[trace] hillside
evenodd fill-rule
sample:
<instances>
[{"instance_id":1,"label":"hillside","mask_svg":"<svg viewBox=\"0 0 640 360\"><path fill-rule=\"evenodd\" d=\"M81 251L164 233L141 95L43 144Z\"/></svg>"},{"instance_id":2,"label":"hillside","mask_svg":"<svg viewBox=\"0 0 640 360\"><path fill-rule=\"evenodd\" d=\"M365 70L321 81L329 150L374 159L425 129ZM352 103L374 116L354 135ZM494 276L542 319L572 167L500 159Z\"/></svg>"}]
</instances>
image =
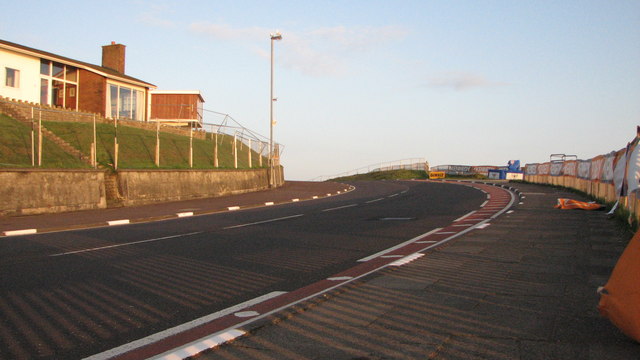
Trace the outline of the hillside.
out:
<instances>
[{"instance_id":1,"label":"hillside","mask_svg":"<svg viewBox=\"0 0 640 360\"><path fill-rule=\"evenodd\" d=\"M117 130L117 138L119 146L118 169L189 169L190 137L160 132L160 167L155 166L156 132L127 126L120 124ZM0 115L0 167L31 167L31 127L4 115ZM93 140L93 123L43 121L43 127L49 130L89 158L91 154L91 144ZM99 165L106 168L113 168L115 155L114 148L115 127L111 124L97 123L96 127L97 159ZM45 137L43 143L43 168L89 168L89 165L67 153ZM193 138L193 169L214 169L214 139L208 133L206 139ZM233 136L218 134L218 168L234 168ZM246 145L238 143L238 168L249 168L249 150ZM259 158L257 152L251 151L252 167L259 167ZM266 161L264 157L261 165L266 166Z\"/></svg>"},{"instance_id":2,"label":"hillside","mask_svg":"<svg viewBox=\"0 0 640 360\"><path fill-rule=\"evenodd\" d=\"M380 171L367 173L335 178L327 181L356 181L379 180L396 180L419 179L427 179L428 177L425 171L419 170L392 170L388 171Z\"/></svg>"},{"instance_id":3,"label":"hillside","mask_svg":"<svg viewBox=\"0 0 640 360\"><path fill-rule=\"evenodd\" d=\"M0 114L0 168L13 168L32 167L32 145L31 136L32 130L30 126L18 121L3 114ZM57 145L44 137L42 148L42 168L89 168L90 166L79 159L74 157L66 152ZM34 140L34 145L37 155L37 140ZM35 162L37 165L37 156Z\"/></svg>"}]
</instances>

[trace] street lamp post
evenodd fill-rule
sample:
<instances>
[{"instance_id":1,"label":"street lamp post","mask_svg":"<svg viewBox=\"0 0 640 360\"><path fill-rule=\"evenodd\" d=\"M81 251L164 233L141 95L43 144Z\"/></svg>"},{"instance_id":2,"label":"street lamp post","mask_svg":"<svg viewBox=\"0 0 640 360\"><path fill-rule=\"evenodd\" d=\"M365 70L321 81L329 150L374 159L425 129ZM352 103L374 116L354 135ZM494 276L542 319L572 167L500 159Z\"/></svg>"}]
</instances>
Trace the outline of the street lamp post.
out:
<instances>
[{"instance_id":1,"label":"street lamp post","mask_svg":"<svg viewBox=\"0 0 640 360\"><path fill-rule=\"evenodd\" d=\"M274 108L273 110L275 100L274 95L274 41L283 39L282 38L281 32L278 32L270 34L271 42L271 55L270 90L270 128L269 151L269 187L273 187L275 185L274 176L274 165L273 132L274 118L273 120Z\"/></svg>"}]
</instances>

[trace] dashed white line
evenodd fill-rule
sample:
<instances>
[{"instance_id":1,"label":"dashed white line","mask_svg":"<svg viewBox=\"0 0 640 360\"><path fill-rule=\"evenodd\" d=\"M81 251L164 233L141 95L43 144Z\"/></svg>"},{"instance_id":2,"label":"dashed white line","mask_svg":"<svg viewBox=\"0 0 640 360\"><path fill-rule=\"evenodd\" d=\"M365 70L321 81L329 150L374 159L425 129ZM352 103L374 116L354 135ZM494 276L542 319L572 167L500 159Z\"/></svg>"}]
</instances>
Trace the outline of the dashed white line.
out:
<instances>
[{"instance_id":1,"label":"dashed white line","mask_svg":"<svg viewBox=\"0 0 640 360\"><path fill-rule=\"evenodd\" d=\"M232 206L227 208L229 209L227 210L231 211L235 211L240 209L240 206Z\"/></svg>"},{"instance_id":2,"label":"dashed white line","mask_svg":"<svg viewBox=\"0 0 640 360\"><path fill-rule=\"evenodd\" d=\"M175 214L179 217L187 217L192 216L195 214L192 212L182 212Z\"/></svg>"},{"instance_id":3,"label":"dashed white line","mask_svg":"<svg viewBox=\"0 0 640 360\"><path fill-rule=\"evenodd\" d=\"M326 212L338 210L346 208L354 207L358 205L359 204L349 204L351 205L347 205L338 207L330 208L322 210L322 212Z\"/></svg>"},{"instance_id":4,"label":"dashed white line","mask_svg":"<svg viewBox=\"0 0 640 360\"><path fill-rule=\"evenodd\" d=\"M202 233L203 232L191 232L193 233L188 233L169 236L138 241L126 243L112 245L92 248L79 250L60 253L49 255L50 257L54 257L74 254L90 252L108 249L138 244L158 241L187 236L194 235Z\"/></svg>"},{"instance_id":5,"label":"dashed white line","mask_svg":"<svg viewBox=\"0 0 640 360\"><path fill-rule=\"evenodd\" d=\"M368 204L371 203L377 202L383 200L384 200L384 198L379 198L372 200L364 202Z\"/></svg>"},{"instance_id":6,"label":"dashed white line","mask_svg":"<svg viewBox=\"0 0 640 360\"><path fill-rule=\"evenodd\" d=\"M129 224L130 222L130 220L128 219L124 219L120 220L117 220L107 221L107 224L110 226L120 225Z\"/></svg>"},{"instance_id":7,"label":"dashed white line","mask_svg":"<svg viewBox=\"0 0 640 360\"><path fill-rule=\"evenodd\" d=\"M225 227L222 229L231 229L244 227L261 224L280 221L299 217L304 216L304 214L298 214L296 215L288 216L260 221L251 223L242 224L231 226Z\"/></svg>"},{"instance_id":8,"label":"dashed white line","mask_svg":"<svg viewBox=\"0 0 640 360\"><path fill-rule=\"evenodd\" d=\"M17 230L5 231L3 233L4 236L11 236L24 235L33 234L37 233L37 229L25 229L21 230Z\"/></svg>"}]
</instances>

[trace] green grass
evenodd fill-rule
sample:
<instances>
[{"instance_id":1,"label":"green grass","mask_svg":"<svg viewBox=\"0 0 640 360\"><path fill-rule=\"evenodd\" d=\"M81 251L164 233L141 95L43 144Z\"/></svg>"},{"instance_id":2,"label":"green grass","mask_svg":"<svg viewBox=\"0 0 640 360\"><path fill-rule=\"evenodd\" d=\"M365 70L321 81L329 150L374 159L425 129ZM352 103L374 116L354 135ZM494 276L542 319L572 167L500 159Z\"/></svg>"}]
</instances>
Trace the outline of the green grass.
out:
<instances>
[{"instance_id":1,"label":"green grass","mask_svg":"<svg viewBox=\"0 0 640 360\"><path fill-rule=\"evenodd\" d=\"M189 169L189 137L170 133L160 132L160 167L155 166L156 132L123 125L119 125L117 131L117 138L119 147L118 156L118 169ZM85 154L90 155L93 138L93 123L45 122L44 126ZM116 130L112 124L98 123L96 127L97 157L98 163L105 167L113 168L115 158L114 141ZM193 139L193 169L213 169L214 142L208 135L207 139ZM234 168L233 147L233 137L226 135L218 135L218 162L219 168ZM238 168L249 168L247 147L238 145ZM258 167L258 154L252 150L252 167ZM267 161L263 159L263 167Z\"/></svg>"},{"instance_id":2,"label":"green grass","mask_svg":"<svg viewBox=\"0 0 640 360\"><path fill-rule=\"evenodd\" d=\"M365 181L388 180L424 179L428 178L426 172L421 170L391 170L389 171L381 171L355 175L336 178L327 181Z\"/></svg>"},{"instance_id":3,"label":"green grass","mask_svg":"<svg viewBox=\"0 0 640 360\"><path fill-rule=\"evenodd\" d=\"M0 114L0 168L28 168L32 167L32 141L31 139L32 131L31 127L3 114ZM40 168L90 168L87 164L67 153L57 145L46 138L43 138L42 149L42 163ZM37 168L37 134L36 132L34 141L36 154L35 163Z\"/></svg>"}]
</instances>

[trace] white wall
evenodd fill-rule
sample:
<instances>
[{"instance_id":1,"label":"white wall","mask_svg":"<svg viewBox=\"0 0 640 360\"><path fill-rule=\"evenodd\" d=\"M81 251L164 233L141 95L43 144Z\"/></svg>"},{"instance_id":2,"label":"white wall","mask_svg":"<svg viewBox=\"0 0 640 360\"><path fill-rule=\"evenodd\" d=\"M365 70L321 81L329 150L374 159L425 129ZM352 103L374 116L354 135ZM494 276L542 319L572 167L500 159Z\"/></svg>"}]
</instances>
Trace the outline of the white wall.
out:
<instances>
[{"instance_id":1,"label":"white wall","mask_svg":"<svg viewBox=\"0 0 640 360\"><path fill-rule=\"evenodd\" d=\"M40 101L40 58L19 54L4 49L0 49L0 95L5 97L37 103ZM15 88L6 86L6 67L20 71L19 88Z\"/></svg>"}]
</instances>

